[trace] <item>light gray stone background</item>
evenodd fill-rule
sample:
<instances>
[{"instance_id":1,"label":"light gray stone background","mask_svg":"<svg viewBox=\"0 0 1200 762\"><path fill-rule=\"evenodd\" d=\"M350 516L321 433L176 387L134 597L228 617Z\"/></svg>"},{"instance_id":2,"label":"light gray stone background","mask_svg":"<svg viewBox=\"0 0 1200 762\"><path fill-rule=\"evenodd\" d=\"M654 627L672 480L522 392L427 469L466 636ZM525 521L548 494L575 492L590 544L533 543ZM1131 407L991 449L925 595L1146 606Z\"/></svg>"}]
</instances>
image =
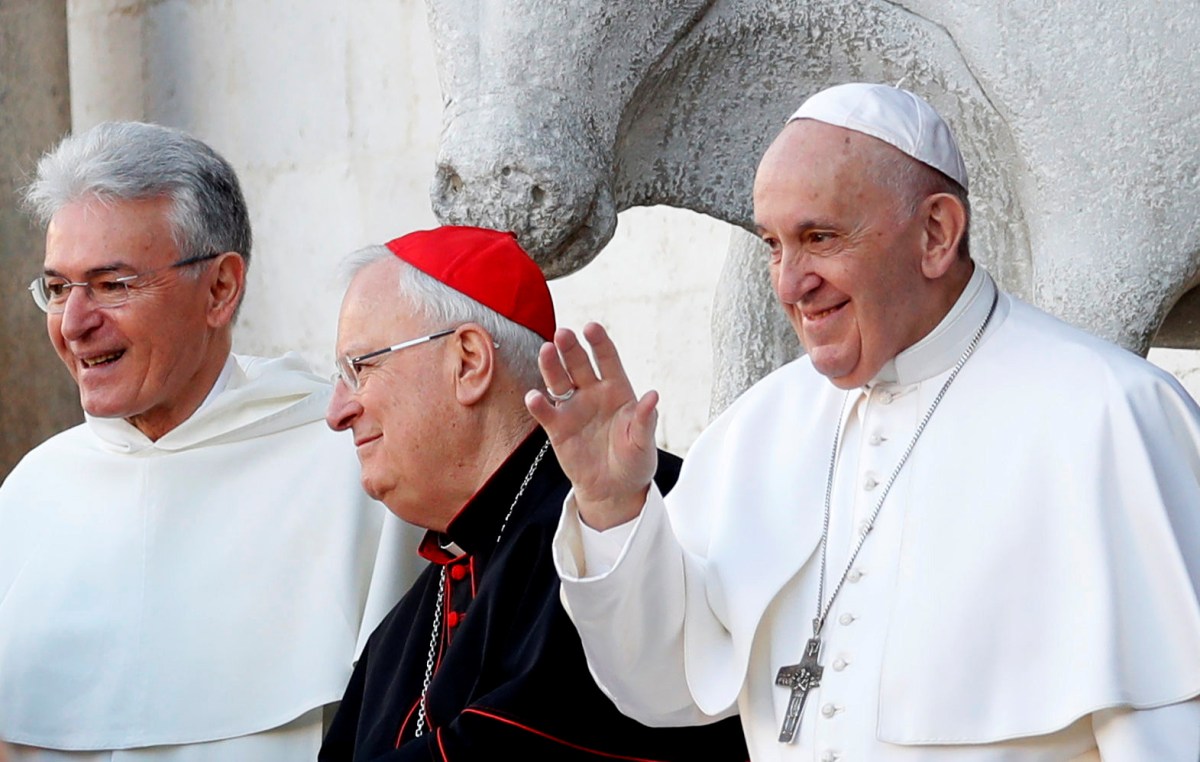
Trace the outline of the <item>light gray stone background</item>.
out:
<instances>
[{"instance_id":1,"label":"light gray stone background","mask_svg":"<svg viewBox=\"0 0 1200 762\"><path fill-rule=\"evenodd\" d=\"M71 125L80 130L105 119L144 119L181 127L209 142L233 162L242 178L255 225L256 246L247 299L236 337L236 350L264 355L296 349L328 371L341 289L334 276L338 261L352 249L437 223L430 206L430 186L436 174L443 111L432 36L421 0L358 0L348 3L302 0L70 0L66 3ZM660 439L667 448L683 453L707 420L713 388L712 308L734 228L704 215L661 207L621 211L613 238L591 265L552 283L561 324L577 328L591 318L605 323L618 341L637 387L662 391ZM28 372L60 385L66 377L45 338L40 316L22 288L40 269L40 250L13 241L11 217L3 216L4 276L0 354L6 368L36 361L40 370ZM58 411L62 420L78 418L77 408L45 390L18 386L10 375L0 376L0 399L5 410L0 437L0 471L45 435L26 415L35 407ZM0 92L5 94L0 153L6 160L15 151L6 92L25 77L10 65L8 34L0 51ZM1150 358L1177 374L1196 396L1200 391L1200 360L1195 352L1153 350ZM1085 55L1089 34L1108 35L1114 30L1098 27L1077 30L1069 50L1053 46L1054 55ZM0 0L0 17L7 31L13 8L42 7L40 0ZM51 132L61 130L32 106L22 106L24 118ZM769 328L775 306L767 302L759 314ZM1131 74L1158 88L1153 70ZM41 54L53 57L56 42L49 34ZM536 32L553 41L552 25ZM36 84L34 92L54 90L53 84ZM0 201L0 215L7 215L12 203ZM1037 106L1037 93L1029 93L1029 108ZM1137 144L1123 160L1136 161ZM1083 203L1086 199L1064 198L1063 204ZM783 113L799 104L779 103ZM1171 35L1169 25L1153 34ZM1150 241L1155 230L1139 232Z\"/></svg>"},{"instance_id":2,"label":"light gray stone background","mask_svg":"<svg viewBox=\"0 0 1200 762\"><path fill-rule=\"evenodd\" d=\"M66 0L0 0L0 479L19 456L36 443L82 419L73 382L47 341L43 315L34 305L25 288L40 268L43 236L18 208L18 190L39 155L69 128Z\"/></svg>"}]
</instances>

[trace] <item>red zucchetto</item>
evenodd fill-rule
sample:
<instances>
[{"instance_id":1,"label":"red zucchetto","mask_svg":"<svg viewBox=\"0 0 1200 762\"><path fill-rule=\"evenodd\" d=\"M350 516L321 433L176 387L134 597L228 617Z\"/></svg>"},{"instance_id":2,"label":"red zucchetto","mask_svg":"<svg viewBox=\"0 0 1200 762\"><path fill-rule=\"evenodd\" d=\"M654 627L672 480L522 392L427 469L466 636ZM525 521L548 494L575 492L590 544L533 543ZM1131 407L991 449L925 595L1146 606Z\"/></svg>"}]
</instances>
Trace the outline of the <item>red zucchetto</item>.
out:
<instances>
[{"instance_id":1,"label":"red zucchetto","mask_svg":"<svg viewBox=\"0 0 1200 762\"><path fill-rule=\"evenodd\" d=\"M433 278L484 305L512 321L533 331L546 340L552 340L556 325L553 303L545 278L538 266L521 247L514 234L481 228L460 226L444 226L434 229L414 232L388 242L385 246L399 258Z\"/></svg>"}]
</instances>

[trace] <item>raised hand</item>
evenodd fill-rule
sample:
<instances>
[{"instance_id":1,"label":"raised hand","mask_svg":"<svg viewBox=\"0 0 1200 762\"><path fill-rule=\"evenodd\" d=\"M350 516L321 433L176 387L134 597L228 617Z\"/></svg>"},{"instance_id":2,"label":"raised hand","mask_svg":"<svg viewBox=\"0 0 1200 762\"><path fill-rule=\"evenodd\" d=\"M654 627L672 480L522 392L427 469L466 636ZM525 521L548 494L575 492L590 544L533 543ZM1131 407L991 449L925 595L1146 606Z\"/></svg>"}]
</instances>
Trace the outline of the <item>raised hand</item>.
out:
<instances>
[{"instance_id":1,"label":"raised hand","mask_svg":"<svg viewBox=\"0 0 1200 762\"><path fill-rule=\"evenodd\" d=\"M637 399L611 339L599 324L589 323L582 329L596 362L595 368L573 331L559 328L552 343L544 344L539 355L539 366L550 397L539 391L530 391L525 398L527 408L549 436L559 463L574 486L576 503L582 519L593 528L603 530L638 516L658 462L654 436L658 395L653 390Z\"/></svg>"}]
</instances>

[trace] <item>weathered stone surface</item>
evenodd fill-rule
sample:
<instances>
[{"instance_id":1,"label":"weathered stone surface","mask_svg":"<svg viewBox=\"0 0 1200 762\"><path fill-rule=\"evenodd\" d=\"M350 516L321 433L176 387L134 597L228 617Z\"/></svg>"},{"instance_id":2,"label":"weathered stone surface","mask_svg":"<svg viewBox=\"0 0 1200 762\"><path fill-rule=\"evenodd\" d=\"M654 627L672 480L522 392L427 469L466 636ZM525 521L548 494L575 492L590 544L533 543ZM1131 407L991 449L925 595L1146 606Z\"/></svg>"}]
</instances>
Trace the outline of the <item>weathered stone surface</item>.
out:
<instances>
[{"instance_id":1,"label":"weathered stone surface","mask_svg":"<svg viewBox=\"0 0 1200 762\"><path fill-rule=\"evenodd\" d=\"M82 419L75 386L47 340L44 317L26 293L26 284L42 270L43 234L19 209L19 190L29 178L38 157L69 129L69 106L65 0L0 0L0 274L0 412L0 480L5 476L21 456L40 441Z\"/></svg>"},{"instance_id":2,"label":"weathered stone surface","mask_svg":"<svg viewBox=\"0 0 1200 762\"><path fill-rule=\"evenodd\" d=\"M508 0L501 11L485 0L428 0L445 102L443 133L431 201L440 219L513 229L551 276L574 271L586 264L612 235L616 212L637 205L665 204L693 209L751 229L750 188L757 158L793 108L809 94L832 83L857 80L899 82L928 98L954 126L971 174L974 219L972 252L1007 289L1098 335L1144 354L1171 308L1200 281L1200 84L1200 17L1192 0L1115 4L1092 0L1070 3L907 0L903 2L744 0L687 1ZM722 289L736 303L763 293L760 269L739 271ZM752 380L763 366L760 341L741 342L732 376ZM718 334L750 337L746 312L716 312ZM1173 346L1200 347L1200 334L1181 323L1168 333Z\"/></svg>"}]
</instances>

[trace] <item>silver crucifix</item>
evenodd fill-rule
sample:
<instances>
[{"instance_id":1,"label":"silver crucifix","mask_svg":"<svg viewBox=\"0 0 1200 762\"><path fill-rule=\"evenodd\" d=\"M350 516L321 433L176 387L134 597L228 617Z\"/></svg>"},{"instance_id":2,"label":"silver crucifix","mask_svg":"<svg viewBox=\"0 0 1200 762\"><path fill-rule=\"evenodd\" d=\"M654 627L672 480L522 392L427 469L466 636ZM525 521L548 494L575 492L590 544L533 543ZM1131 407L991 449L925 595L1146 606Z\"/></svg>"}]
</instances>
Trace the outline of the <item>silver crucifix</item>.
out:
<instances>
[{"instance_id":1,"label":"silver crucifix","mask_svg":"<svg viewBox=\"0 0 1200 762\"><path fill-rule=\"evenodd\" d=\"M819 638L813 637L807 641L802 659L798 665L791 665L780 667L775 680L777 685L790 688L791 692L787 709L778 741L782 743L789 743L794 740L804 705L810 690L819 686L823 670L818 661L821 644Z\"/></svg>"}]
</instances>

